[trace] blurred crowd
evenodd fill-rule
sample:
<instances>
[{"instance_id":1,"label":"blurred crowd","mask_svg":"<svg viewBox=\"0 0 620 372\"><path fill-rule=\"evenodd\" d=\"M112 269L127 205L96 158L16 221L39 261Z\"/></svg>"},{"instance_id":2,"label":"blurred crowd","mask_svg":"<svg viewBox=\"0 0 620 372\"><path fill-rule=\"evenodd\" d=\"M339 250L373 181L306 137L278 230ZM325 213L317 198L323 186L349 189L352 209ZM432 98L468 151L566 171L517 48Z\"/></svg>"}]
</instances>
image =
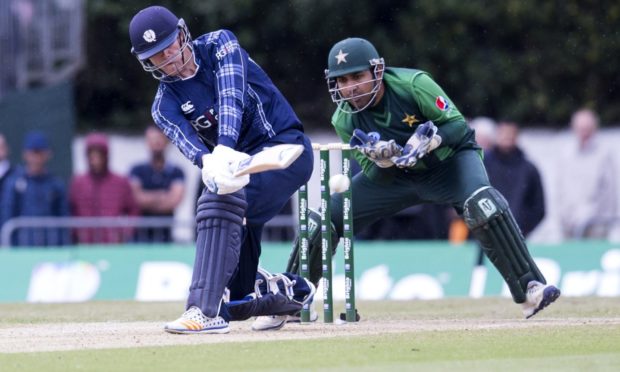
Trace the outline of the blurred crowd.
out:
<instances>
[{"instance_id":1,"label":"blurred crowd","mask_svg":"<svg viewBox=\"0 0 620 372\"><path fill-rule=\"evenodd\" d=\"M72 244L170 242L174 241L171 221L187 190L186 179L182 168L168 161L165 156L168 140L156 126L149 126L143 135L149 152L147 161L133 165L128 174L116 174L109 168L110 148L108 136L103 133L90 133L85 139L86 172L74 175L67 185L58 177L50 173L47 167L53 151L45 134L38 131L27 132L22 143L22 164L11 164L8 157L10 147L0 132L0 226L17 217L51 217L50 223L24 224L10 236L12 246L54 246ZM554 152L559 178L555 184L545 186L554 188L563 238L606 238L617 215L617 175L612 152L598 139L599 117L590 109L580 109L573 114L569 124L573 136L571 144ZM541 222L546 214L544 185L539 171L519 145L519 124L513 121L479 117L470 120L491 182L507 199L524 236L528 236ZM439 205L424 205L404 210L392 217L381 220L356 233L358 239L388 240L439 239L459 243L469 239L469 233L464 223L451 207ZM290 226L274 227L264 236L269 240L290 240L294 237L293 222ZM58 217L81 217L85 223L65 225L53 222ZM295 221L292 200L282 211L282 217ZM119 217L154 222L144 225L112 221Z\"/></svg>"},{"instance_id":2,"label":"blurred crowd","mask_svg":"<svg viewBox=\"0 0 620 372\"><path fill-rule=\"evenodd\" d=\"M486 117L473 118L467 122L475 131L476 137L491 184L505 196L523 234L526 238L536 229L547 214L546 205L552 204L557 207L562 240L588 238L603 239L608 238L612 225L618 221L617 204L617 172L612 151L600 141L597 135L600 123L598 115L590 109L580 109L573 113L569 124L572 135L570 144L555 151L555 158L551 160L558 171L558 178L554 184L545 186L553 188L554 200L549 202L545 200L546 193L539 170L519 145L520 125L514 121L507 119L496 120ZM424 205L407 209L392 217L377 222L357 234L357 238L382 240L439 239L459 243L470 239L469 232L464 222L451 207L439 205Z\"/></svg>"},{"instance_id":3,"label":"blurred crowd","mask_svg":"<svg viewBox=\"0 0 620 372\"><path fill-rule=\"evenodd\" d=\"M61 179L48 171L47 166L52 154L49 141L44 133L37 131L28 132L23 140L22 153L23 165L11 165L8 160L8 146L4 136L0 133L0 226L10 220L19 217L90 217L93 223L70 229L51 223L52 227L31 227L16 229L11 238L11 246L51 246L73 244L140 242L169 242L173 240L170 224L175 210L180 203L185 192L185 177L182 169L166 161L165 152L169 141L157 127L149 126L145 132L145 140L150 153L148 162L135 164L127 175L116 174L109 168L109 155L110 149L108 137L102 133L90 133L85 140L86 172L72 177L67 188ZM138 228L121 220L120 224L107 222L119 217L141 217L164 217L163 222L154 227Z\"/></svg>"}]
</instances>

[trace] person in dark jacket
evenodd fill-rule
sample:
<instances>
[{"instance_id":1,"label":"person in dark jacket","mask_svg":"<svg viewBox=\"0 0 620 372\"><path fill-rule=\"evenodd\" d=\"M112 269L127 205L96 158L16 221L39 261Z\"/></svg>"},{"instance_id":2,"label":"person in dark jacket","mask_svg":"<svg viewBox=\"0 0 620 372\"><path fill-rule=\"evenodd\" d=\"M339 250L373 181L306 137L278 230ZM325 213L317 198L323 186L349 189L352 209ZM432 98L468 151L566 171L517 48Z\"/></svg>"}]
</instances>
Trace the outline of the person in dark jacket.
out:
<instances>
[{"instance_id":1,"label":"person in dark jacket","mask_svg":"<svg viewBox=\"0 0 620 372\"><path fill-rule=\"evenodd\" d=\"M9 179L15 168L10 162L9 157L9 147L6 140L5 136L0 132L0 192L1 194L2 186L5 181ZM1 204L0 207L1 210Z\"/></svg>"},{"instance_id":2,"label":"person in dark jacket","mask_svg":"<svg viewBox=\"0 0 620 372\"><path fill-rule=\"evenodd\" d=\"M47 165L52 155L51 149L47 138L42 132L32 131L27 134L24 140L23 152L24 166L17 169L12 174L3 184L0 217L0 226L15 217L32 217L65 216L69 214L65 183L59 178L48 171ZM15 246L53 246L70 244L69 235L65 229L53 228L33 228L18 228L11 238L11 244Z\"/></svg>"},{"instance_id":3,"label":"person in dark jacket","mask_svg":"<svg viewBox=\"0 0 620 372\"><path fill-rule=\"evenodd\" d=\"M545 203L543 187L539 172L535 165L529 161L517 144L519 129L517 123L509 121L502 121L497 125L495 145L485 153L484 162L491 184L505 196L517 222L526 237L536 228L545 216Z\"/></svg>"}]
</instances>

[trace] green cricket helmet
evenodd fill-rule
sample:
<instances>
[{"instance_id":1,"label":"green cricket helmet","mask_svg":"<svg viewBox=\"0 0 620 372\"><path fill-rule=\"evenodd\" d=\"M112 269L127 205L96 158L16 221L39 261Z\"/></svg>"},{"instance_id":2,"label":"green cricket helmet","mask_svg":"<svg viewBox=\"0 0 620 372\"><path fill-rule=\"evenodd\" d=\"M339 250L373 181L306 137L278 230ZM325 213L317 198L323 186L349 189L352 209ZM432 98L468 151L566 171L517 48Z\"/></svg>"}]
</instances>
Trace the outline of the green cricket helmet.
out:
<instances>
[{"instance_id":1,"label":"green cricket helmet","mask_svg":"<svg viewBox=\"0 0 620 372\"><path fill-rule=\"evenodd\" d=\"M347 38L335 44L331 49L328 56L328 67L325 72L329 92L333 102L337 104L339 109L348 113L354 113L362 111L372 104L380 88L385 66L384 59L380 57L375 47L367 40L360 38ZM344 98L341 92L341 88L338 87L337 80L338 77L365 70L371 70L373 77L372 79L356 84L357 86L371 82L374 84L373 88L370 92ZM355 99L367 95L373 95L364 107L360 108L356 108L346 102L351 99Z\"/></svg>"}]
</instances>

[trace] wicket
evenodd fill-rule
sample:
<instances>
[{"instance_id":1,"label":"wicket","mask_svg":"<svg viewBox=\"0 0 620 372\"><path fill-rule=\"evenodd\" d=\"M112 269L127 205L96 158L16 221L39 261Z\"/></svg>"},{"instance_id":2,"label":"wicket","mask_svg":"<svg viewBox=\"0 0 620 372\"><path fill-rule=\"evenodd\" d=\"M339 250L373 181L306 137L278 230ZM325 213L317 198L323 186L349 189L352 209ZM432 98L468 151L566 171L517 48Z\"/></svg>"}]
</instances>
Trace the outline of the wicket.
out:
<instances>
[{"instance_id":1,"label":"wicket","mask_svg":"<svg viewBox=\"0 0 620 372\"><path fill-rule=\"evenodd\" d=\"M321 227L321 248L323 291L323 311L325 323L333 323L332 265L332 254L333 250L331 232L330 195L329 181L330 175L330 150L340 150L342 155L342 173L351 180L351 156L352 150L349 145L340 143L320 144L312 143L312 149L319 152L320 167ZM351 187L343 192L343 245L345 280L345 313L347 322L356 322L354 263L353 234L352 196ZM309 278L309 244L308 235L309 231L308 208L308 184L300 188L298 193L299 207L300 270L302 277ZM309 305L305 305L301 313L301 322L308 322L310 318L310 312Z\"/></svg>"}]
</instances>

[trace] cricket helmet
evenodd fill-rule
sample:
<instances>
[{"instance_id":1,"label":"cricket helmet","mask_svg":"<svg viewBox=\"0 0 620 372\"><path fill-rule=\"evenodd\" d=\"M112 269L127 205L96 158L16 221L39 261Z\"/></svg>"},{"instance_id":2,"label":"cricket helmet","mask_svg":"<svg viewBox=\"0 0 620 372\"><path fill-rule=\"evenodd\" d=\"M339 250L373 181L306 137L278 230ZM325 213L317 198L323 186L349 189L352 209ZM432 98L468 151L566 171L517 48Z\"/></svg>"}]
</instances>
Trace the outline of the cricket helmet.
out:
<instances>
[{"instance_id":1,"label":"cricket helmet","mask_svg":"<svg viewBox=\"0 0 620 372\"><path fill-rule=\"evenodd\" d=\"M372 104L380 88L385 66L384 59L380 57L375 47L367 40L360 38L347 38L335 44L331 49L328 55L328 68L324 71L332 101L338 105L338 108L348 113L355 113L363 110ZM370 80L359 83L358 85L365 84L372 81L374 85L370 92L351 97L346 98L342 96L339 88L337 82L338 77L365 70L370 70L373 76ZM346 100L358 98L365 95L372 95L367 105L361 108L355 108L350 105L346 104Z\"/></svg>"},{"instance_id":2,"label":"cricket helmet","mask_svg":"<svg viewBox=\"0 0 620 372\"><path fill-rule=\"evenodd\" d=\"M132 19L129 26L129 33L132 46L131 53L138 59L145 71L150 72L157 79L166 82L171 82L181 79L177 76L169 76L160 69L171 62L184 53L187 48L192 52L192 58L188 58L184 61L184 65L188 63L194 59L192 42L190 33L183 19L179 18L166 8L161 6L150 6L137 13ZM166 49L177 39L180 40L180 47L178 52L157 66L150 62L149 58Z\"/></svg>"}]
</instances>

